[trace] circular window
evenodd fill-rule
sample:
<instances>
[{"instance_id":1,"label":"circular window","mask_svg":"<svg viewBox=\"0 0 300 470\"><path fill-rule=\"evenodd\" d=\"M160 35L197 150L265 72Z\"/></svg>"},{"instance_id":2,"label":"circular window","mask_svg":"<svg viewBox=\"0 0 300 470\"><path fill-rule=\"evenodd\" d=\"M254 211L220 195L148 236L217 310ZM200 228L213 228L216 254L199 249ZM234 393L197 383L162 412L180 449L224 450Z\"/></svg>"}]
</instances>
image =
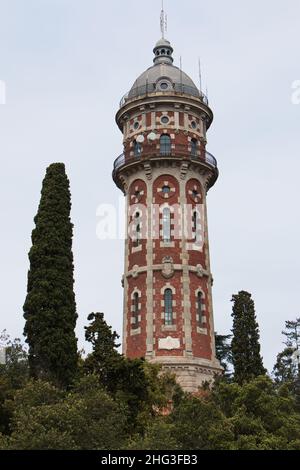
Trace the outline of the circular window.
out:
<instances>
[{"instance_id":1,"label":"circular window","mask_svg":"<svg viewBox=\"0 0 300 470\"><path fill-rule=\"evenodd\" d=\"M163 186L162 191L164 194L169 194L171 190L172 189L168 186Z\"/></svg>"},{"instance_id":2,"label":"circular window","mask_svg":"<svg viewBox=\"0 0 300 470\"><path fill-rule=\"evenodd\" d=\"M136 130L140 127L139 122L136 121L134 124L134 129Z\"/></svg>"},{"instance_id":3,"label":"circular window","mask_svg":"<svg viewBox=\"0 0 300 470\"><path fill-rule=\"evenodd\" d=\"M197 203L201 202L201 189L198 185L197 183L190 188L188 192L190 197L192 201Z\"/></svg>"},{"instance_id":4,"label":"circular window","mask_svg":"<svg viewBox=\"0 0 300 470\"><path fill-rule=\"evenodd\" d=\"M194 121L192 121L191 124L192 128L195 129L197 128L197 123Z\"/></svg>"},{"instance_id":5,"label":"circular window","mask_svg":"<svg viewBox=\"0 0 300 470\"><path fill-rule=\"evenodd\" d=\"M165 90L166 90L170 87L169 86L167 82L162 82L160 85L160 89Z\"/></svg>"},{"instance_id":6,"label":"circular window","mask_svg":"<svg viewBox=\"0 0 300 470\"><path fill-rule=\"evenodd\" d=\"M168 124L169 122L169 118L167 116L163 116L161 119L161 123L164 124Z\"/></svg>"},{"instance_id":7,"label":"circular window","mask_svg":"<svg viewBox=\"0 0 300 470\"><path fill-rule=\"evenodd\" d=\"M158 187L157 190L161 199L166 200L170 200L170 199L175 197L176 195L176 189L173 181L166 179L167 180L161 182Z\"/></svg>"}]
</instances>

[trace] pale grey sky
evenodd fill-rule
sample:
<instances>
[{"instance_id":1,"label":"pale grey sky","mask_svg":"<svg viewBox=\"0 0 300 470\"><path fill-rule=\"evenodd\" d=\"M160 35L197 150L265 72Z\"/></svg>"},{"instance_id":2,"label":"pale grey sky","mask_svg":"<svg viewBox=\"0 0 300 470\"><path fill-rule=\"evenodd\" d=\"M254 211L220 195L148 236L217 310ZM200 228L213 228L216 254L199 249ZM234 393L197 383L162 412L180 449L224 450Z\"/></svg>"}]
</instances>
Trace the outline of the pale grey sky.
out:
<instances>
[{"instance_id":1,"label":"pale grey sky","mask_svg":"<svg viewBox=\"0 0 300 470\"><path fill-rule=\"evenodd\" d=\"M83 344L83 328L90 311L104 311L108 322L121 333L122 323L122 298L123 244L121 240L99 241L96 236L96 208L103 203L118 204L120 193L111 180L112 161L122 152L122 137L114 121L120 98L128 91L137 76L152 64L152 49L159 36L160 0L110 0L0 0L0 79L7 83L7 104L0 106L0 156L1 160L0 193L1 227L0 262L0 330L6 328L12 336L21 336L23 329L22 305L25 300L30 238L46 167L53 162L64 161L71 184L73 209L76 294L79 317L77 330L80 348ZM291 104L292 83L300 78L299 54L300 0L211 0L207 2L196 0L165 0L168 19L168 38L174 46L176 65L182 55L184 70L197 82L198 55L202 58L204 81L216 117L208 135L208 149L218 158L220 177L208 198L211 263L215 281L213 292L216 330L226 334L231 328L231 295L242 289L253 292L261 334L262 350L266 366L272 368L276 355L282 348L281 332L285 320L300 316L299 293L299 185L299 137L300 105Z\"/></svg>"}]
</instances>

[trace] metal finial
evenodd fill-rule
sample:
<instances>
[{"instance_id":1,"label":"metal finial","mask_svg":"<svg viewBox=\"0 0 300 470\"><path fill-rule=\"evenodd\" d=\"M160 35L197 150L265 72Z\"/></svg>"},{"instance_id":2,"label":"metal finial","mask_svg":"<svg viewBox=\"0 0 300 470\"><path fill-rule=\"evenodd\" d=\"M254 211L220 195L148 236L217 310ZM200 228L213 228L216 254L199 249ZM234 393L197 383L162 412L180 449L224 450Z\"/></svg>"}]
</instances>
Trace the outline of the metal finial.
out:
<instances>
[{"instance_id":1,"label":"metal finial","mask_svg":"<svg viewBox=\"0 0 300 470\"><path fill-rule=\"evenodd\" d=\"M163 40L165 37L165 33L167 30L167 15L165 14L164 7L164 0L162 0L162 8L161 12L160 23L162 36Z\"/></svg>"}]
</instances>

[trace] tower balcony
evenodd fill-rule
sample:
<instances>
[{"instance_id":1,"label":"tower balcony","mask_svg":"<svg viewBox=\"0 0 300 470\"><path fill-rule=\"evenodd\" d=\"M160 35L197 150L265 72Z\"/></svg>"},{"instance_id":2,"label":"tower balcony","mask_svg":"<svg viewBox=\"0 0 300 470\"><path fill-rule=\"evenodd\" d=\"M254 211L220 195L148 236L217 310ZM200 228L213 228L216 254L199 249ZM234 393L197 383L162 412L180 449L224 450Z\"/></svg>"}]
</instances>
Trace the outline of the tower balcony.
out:
<instances>
[{"instance_id":1,"label":"tower balcony","mask_svg":"<svg viewBox=\"0 0 300 470\"><path fill-rule=\"evenodd\" d=\"M201 168L210 172L211 176L210 180L209 187L213 186L217 179L219 174L217 160L211 153L199 149L195 150L188 145L176 144L171 147L163 147L157 148L157 145L146 144L140 146L137 152L124 152L114 161L113 178L117 185L121 188L121 184L118 176L120 172L129 170L138 165L153 161L166 161L189 162L197 165Z\"/></svg>"}]
</instances>

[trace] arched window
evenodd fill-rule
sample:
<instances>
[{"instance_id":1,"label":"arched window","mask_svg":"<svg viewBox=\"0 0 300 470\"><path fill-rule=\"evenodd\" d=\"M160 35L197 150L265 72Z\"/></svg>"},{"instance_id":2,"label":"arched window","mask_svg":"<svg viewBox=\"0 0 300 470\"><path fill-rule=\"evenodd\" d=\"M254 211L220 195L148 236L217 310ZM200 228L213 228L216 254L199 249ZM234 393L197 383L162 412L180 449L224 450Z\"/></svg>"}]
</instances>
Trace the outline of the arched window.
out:
<instances>
[{"instance_id":1,"label":"arched window","mask_svg":"<svg viewBox=\"0 0 300 470\"><path fill-rule=\"evenodd\" d=\"M198 142L196 139L192 139L191 142L191 154L194 158L195 157L197 156L197 152Z\"/></svg>"},{"instance_id":2,"label":"arched window","mask_svg":"<svg viewBox=\"0 0 300 470\"><path fill-rule=\"evenodd\" d=\"M194 210L192 219L193 229L193 233L196 240L197 234L197 230L198 226L197 221L197 212L195 211Z\"/></svg>"},{"instance_id":3,"label":"arched window","mask_svg":"<svg viewBox=\"0 0 300 470\"><path fill-rule=\"evenodd\" d=\"M197 212L196 209L193 213L192 220L192 231L193 237L196 243L197 242L201 240L200 221L201 223L201 221L199 212Z\"/></svg>"},{"instance_id":4,"label":"arched window","mask_svg":"<svg viewBox=\"0 0 300 470\"><path fill-rule=\"evenodd\" d=\"M165 318L165 325L167 325L169 326L173 324L173 297L172 290L170 289L166 289L164 293L164 298Z\"/></svg>"},{"instance_id":5,"label":"arched window","mask_svg":"<svg viewBox=\"0 0 300 470\"><path fill-rule=\"evenodd\" d=\"M138 211L135 215L135 245L136 247L140 245L141 239L141 227L140 214Z\"/></svg>"},{"instance_id":6,"label":"arched window","mask_svg":"<svg viewBox=\"0 0 300 470\"><path fill-rule=\"evenodd\" d=\"M141 144L135 140L134 143L134 156L136 157L140 157L142 151Z\"/></svg>"},{"instance_id":7,"label":"arched window","mask_svg":"<svg viewBox=\"0 0 300 470\"><path fill-rule=\"evenodd\" d=\"M171 153L171 139L169 135L163 134L160 139L160 151L161 155L170 155Z\"/></svg>"},{"instance_id":8,"label":"arched window","mask_svg":"<svg viewBox=\"0 0 300 470\"><path fill-rule=\"evenodd\" d=\"M202 310L203 296L202 292L198 292L197 297L197 307L198 323L201 327L202 325Z\"/></svg>"},{"instance_id":9,"label":"arched window","mask_svg":"<svg viewBox=\"0 0 300 470\"><path fill-rule=\"evenodd\" d=\"M170 242L171 238L171 218L170 209L168 208L164 208L163 211L162 223L163 235L163 241L166 243Z\"/></svg>"},{"instance_id":10,"label":"arched window","mask_svg":"<svg viewBox=\"0 0 300 470\"><path fill-rule=\"evenodd\" d=\"M138 326L139 308L139 295L138 293L134 293L133 304L133 327L137 327Z\"/></svg>"}]
</instances>

